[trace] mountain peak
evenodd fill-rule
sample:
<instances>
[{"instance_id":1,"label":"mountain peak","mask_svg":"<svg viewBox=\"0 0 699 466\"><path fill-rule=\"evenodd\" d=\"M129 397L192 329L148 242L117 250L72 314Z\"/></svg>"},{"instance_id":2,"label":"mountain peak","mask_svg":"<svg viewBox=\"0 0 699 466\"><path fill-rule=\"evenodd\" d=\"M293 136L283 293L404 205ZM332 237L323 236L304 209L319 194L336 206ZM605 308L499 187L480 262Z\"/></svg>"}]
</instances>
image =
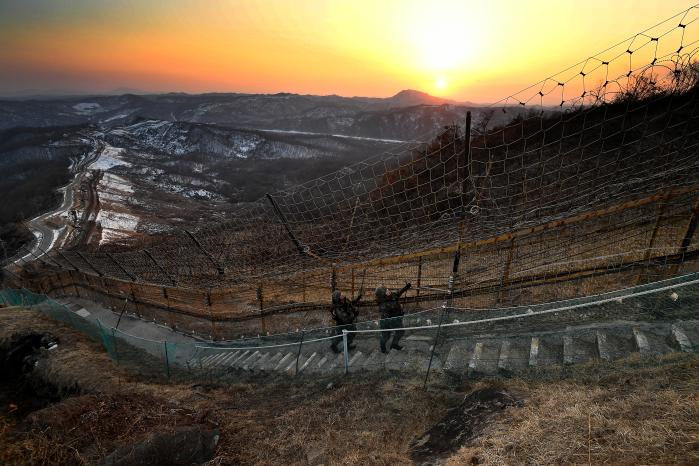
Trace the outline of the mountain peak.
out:
<instances>
[{"instance_id":1,"label":"mountain peak","mask_svg":"<svg viewBox=\"0 0 699 466\"><path fill-rule=\"evenodd\" d=\"M453 101L433 96L424 92L412 89L407 89L399 92L386 100L397 106L429 105L439 105L447 103L453 103Z\"/></svg>"}]
</instances>

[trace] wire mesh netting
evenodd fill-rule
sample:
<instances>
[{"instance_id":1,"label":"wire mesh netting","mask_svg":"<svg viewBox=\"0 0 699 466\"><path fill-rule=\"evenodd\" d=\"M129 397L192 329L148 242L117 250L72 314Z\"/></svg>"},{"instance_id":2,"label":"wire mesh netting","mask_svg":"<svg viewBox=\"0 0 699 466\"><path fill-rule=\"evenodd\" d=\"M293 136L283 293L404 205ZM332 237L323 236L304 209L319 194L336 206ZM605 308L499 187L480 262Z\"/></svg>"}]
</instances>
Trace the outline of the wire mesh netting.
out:
<instances>
[{"instance_id":1,"label":"wire mesh netting","mask_svg":"<svg viewBox=\"0 0 699 466\"><path fill-rule=\"evenodd\" d=\"M693 7L486 108L474 109L465 122L446 127L426 142L406 144L310 182L271 194L230 214L226 222L176 234L147 238L131 251L59 250L36 258L15 271L22 286L56 295L87 295L106 303L125 301L129 309L145 315L164 316L173 323L219 339L329 325L327 305L331 291L338 289L353 297L363 292L364 318L375 319L372 290L378 286L399 287L410 281L414 286L404 299L412 312L441 305L452 277L451 299L456 308L505 308L574 298L658 280L698 270L696 231L699 215L699 116L697 112L699 27L699 8ZM456 253L461 257L457 271L451 268Z\"/></svg>"},{"instance_id":2,"label":"wire mesh netting","mask_svg":"<svg viewBox=\"0 0 699 466\"><path fill-rule=\"evenodd\" d=\"M511 373L544 368L557 373L574 364L642 357L650 364L669 353L692 353L699 345L699 322L696 311L699 300L699 272L602 294L531 306L471 309L454 306L450 296L437 308L387 319L379 319L338 327L325 327L227 342L207 342L194 340L154 340L123 331L81 314L50 298L27 290L0 290L0 305L21 306L39 311L80 331L102 345L113 360L137 374L164 379L227 382L244 380L251 375L267 375L273 378L292 376L330 377L342 374L379 372L404 377L466 377L481 374Z\"/></svg>"}]
</instances>

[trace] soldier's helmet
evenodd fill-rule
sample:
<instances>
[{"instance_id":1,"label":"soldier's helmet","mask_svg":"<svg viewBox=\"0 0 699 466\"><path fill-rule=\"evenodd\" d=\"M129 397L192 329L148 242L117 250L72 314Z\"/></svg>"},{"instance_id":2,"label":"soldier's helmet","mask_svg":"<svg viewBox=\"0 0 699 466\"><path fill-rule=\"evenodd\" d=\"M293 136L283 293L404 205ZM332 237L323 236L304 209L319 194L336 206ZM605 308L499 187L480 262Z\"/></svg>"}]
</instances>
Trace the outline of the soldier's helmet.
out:
<instances>
[{"instance_id":1,"label":"soldier's helmet","mask_svg":"<svg viewBox=\"0 0 699 466\"><path fill-rule=\"evenodd\" d=\"M380 286L376 288L375 292L375 296L377 301L380 302L385 298L386 294L386 287L384 286Z\"/></svg>"},{"instance_id":2,"label":"soldier's helmet","mask_svg":"<svg viewBox=\"0 0 699 466\"><path fill-rule=\"evenodd\" d=\"M338 290L332 292L332 302L335 304L339 304L341 300L341 292Z\"/></svg>"}]
</instances>

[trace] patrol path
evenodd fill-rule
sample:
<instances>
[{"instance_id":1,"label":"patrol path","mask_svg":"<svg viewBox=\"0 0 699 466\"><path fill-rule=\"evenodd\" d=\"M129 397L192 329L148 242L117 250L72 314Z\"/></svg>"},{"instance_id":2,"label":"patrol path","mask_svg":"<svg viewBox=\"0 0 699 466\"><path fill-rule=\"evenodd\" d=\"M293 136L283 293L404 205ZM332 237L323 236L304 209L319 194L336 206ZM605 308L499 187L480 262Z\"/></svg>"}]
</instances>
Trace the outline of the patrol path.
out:
<instances>
[{"instance_id":1,"label":"patrol path","mask_svg":"<svg viewBox=\"0 0 699 466\"><path fill-rule=\"evenodd\" d=\"M432 361L432 370L444 372L454 375L511 373L528 369L581 364L596 360L613 361L636 354L643 358L657 357L671 353L696 352L699 347L699 320L678 320L674 321L646 322L621 321L601 324L578 325L561 330L487 335L459 338L452 337L438 345ZM289 375L304 374L328 374L345 372L345 358L343 353L337 354L330 350L328 341L322 341L323 347L312 343L307 350L298 351L298 345L275 348L223 349L206 348L208 355L190 360L191 367L207 373L273 373ZM387 354L381 353L377 336L356 338L357 348L348 354L348 371L352 373L367 371L394 371L424 373L427 369L434 339L428 336L410 335L401 340L402 350L391 350Z\"/></svg>"}]
</instances>

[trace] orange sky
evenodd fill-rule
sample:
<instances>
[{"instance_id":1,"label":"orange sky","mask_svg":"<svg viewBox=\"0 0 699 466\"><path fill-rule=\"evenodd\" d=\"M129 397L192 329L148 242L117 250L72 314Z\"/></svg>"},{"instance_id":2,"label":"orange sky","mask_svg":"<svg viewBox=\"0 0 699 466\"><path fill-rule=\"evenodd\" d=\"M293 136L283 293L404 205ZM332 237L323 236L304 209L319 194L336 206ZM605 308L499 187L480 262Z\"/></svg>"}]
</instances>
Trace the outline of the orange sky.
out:
<instances>
[{"instance_id":1,"label":"orange sky","mask_svg":"<svg viewBox=\"0 0 699 466\"><path fill-rule=\"evenodd\" d=\"M691 6L691 2L672 0L635 0L539 1L375 0L371 1L267 0L192 1L4 0L0 5L0 94L26 89L57 89L104 91L125 87L151 91L291 92L321 94L388 96L409 87L458 100L494 101Z\"/></svg>"}]
</instances>

